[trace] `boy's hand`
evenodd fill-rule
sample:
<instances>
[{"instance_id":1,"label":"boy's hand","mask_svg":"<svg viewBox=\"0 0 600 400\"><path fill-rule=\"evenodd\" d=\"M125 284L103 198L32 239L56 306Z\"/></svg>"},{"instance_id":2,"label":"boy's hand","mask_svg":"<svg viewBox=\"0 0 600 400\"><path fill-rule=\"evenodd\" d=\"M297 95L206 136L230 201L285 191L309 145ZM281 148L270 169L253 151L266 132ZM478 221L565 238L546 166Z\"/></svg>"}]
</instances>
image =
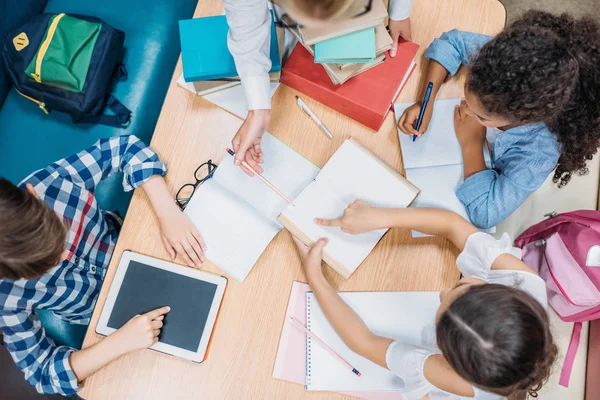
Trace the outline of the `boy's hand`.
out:
<instances>
[{"instance_id":1,"label":"boy's hand","mask_svg":"<svg viewBox=\"0 0 600 400\"><path fill-rule=\"evenodd\" d=\"M486 136L486 128L478 122L475 117L466 112L466 107L468 107L464 99L462 100L461 105L456 107L454 113L454 123L456 135L462 147L475 144L476 146L481 146Z\"/></svg>"},{"instance_id":2,"label":"boy's hand","mask_svg":"<svg viewBox=\"0 0 600 400\"><path fill-rule=\"evenodd\" d=\"M394 58L397 52L398 42L400 38L410 41L411 39L411 29L410 18L402 20L394 20L390 19L389 22L388 29L391 37L393 41L392 47L390 50L390 56Z\"/></svg>"},{"instance_id":3,"label":"boy's hand","mask_svg":"<svg viewBox=\"0 0 600 400\"><path fill-rule=\"evenodd\" d=\"M419 131L416 130L416 127L421 107L421 102L418 102L407 108L400 117L397 126L402 132L408 135L416 135L420 138L427 130L432 117L433 109L433 101L430 101L425 111Z\"/></svg>"},{"instance_id":4,"label":"boy's hand","mask_svg":"<svg viewBox=\"0 0 600 400\"><path fill-rule=\"evenodd\" d=\"M159 217L160 224L161 236L164 246L173 261L178 254L185 260L190 267L200 267L206 259L204 252L206 251L206 246L201 236L194 225L184 213L173 203L172 207Z\"/></svg>"},{"instance_id":5,"label":"boy's hand","mask_svg":"<svg viewBox=\"0 0 600 400\"><path fill-rule=\"evenodd\" d=\"M325 247L328 242L328 238L321 238L311 246L307 246L292 234L292 237L297 247L300 259L306 274L309 281L319 276L323 276L322 267L323 248Z\"/></svg>"},{"instance_id":6,"label":"boy's hand","mask_svg":"<svg viewBox=\"0 0 600 400\"><path fill-rule=\"evenodd\" d=\"M132 318L123 326L108 337L118 354L123 354L147 348L153 345L158 341L158 337L163 326L164 315L170 311L170 307L166 306L141 315L137 315Z\"/></svg>"},{"instance_id":7,"label":"boy's hand","mask_svg":"<svg viewBox=\"0 0 600 400\"><path fill-rule=\"evenodd\" d=\"M339 226L343 232L354 234L359 234L386 227L386 222L383 214L382 209L374 207L365 202L360 200L356 200L345 209L342 217L335 219L315 219L315 224L322 226Z\"/></svg>"}]
</instances>

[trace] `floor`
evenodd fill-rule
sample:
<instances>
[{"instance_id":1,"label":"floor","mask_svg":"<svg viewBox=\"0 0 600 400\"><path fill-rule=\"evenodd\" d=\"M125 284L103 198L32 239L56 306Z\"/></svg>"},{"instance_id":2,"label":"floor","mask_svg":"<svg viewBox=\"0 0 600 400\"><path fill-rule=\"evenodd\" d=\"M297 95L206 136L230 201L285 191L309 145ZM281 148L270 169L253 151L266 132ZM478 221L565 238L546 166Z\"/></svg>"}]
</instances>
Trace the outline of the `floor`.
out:
<instances>
[{"instance_id":1,"label":"floor","mask_svg":"<svg viewBox=\"0 0 600 400\"><path fill-rule=\"evenodd\" d=\"M505 5L507 12L508 24L524 12L530 9L535 8L544 10L555 13L569 12L575 16L579 16L588 15L600 21L600 8L598 5L598 0L499 0ZM23 375L14 365L13 361L2 345L0 345L0 397L4 400L57 400L62 398L59 396L38 395L34 389L23 380Z\"/></svg>"}]
</instances>

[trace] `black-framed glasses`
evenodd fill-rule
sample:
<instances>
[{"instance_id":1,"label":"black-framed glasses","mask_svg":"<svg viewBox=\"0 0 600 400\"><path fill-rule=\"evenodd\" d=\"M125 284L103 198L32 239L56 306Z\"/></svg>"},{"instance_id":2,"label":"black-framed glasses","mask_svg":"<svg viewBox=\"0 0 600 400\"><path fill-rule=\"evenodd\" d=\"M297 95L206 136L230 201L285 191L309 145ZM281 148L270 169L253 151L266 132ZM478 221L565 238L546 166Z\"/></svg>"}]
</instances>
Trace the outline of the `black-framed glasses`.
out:
<instances>
[{"instance_id":1,"label":"black-framed glasses","mask_svg":"<svg viewBox=\"0 0 600 400\"><path fill-rule=\"evenodd\" d=\"M178 191L176 195L176 202L181 209L184 210L194 193L198 186L212 177L214 173L218 166L211 161L213 160L208 160L207 162L203 163L196 169L194 173L195 183L188 183L182 186Z\"/></svg>"},{"instance_id":2,"label":"black-framed glasses","mask_svg":"<svg viewBox=\"0 0 600 400\"><path fill-rule=\"evenodd\" d=\"M283 13L280 17L276 12L274 12L275 18L275 22L276 26L287 28L302 28L301 24L294 20L287 13ZM349 18L356 18L366 14L371 11L372 7L372 0L368 0L365 5L364 9L363 9L351 17Z\"/></svg>"}]
</instances>

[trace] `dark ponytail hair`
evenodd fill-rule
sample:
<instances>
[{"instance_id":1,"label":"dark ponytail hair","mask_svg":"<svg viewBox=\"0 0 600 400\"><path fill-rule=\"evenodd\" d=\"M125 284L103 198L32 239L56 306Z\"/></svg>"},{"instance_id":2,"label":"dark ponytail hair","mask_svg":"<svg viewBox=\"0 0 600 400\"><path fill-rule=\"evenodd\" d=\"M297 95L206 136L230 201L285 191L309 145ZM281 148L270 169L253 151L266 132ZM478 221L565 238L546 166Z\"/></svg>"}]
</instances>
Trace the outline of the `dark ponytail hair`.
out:
<instances>
[{"instance_id":1,"label":"dark ponytail hair","mask_svg":"<svg viewBox=\"0 0 600 400\"><path fill-rule=\"evenodd\" d=\"M566 14L558 16L539 11L529 11L484 46L473 60L467 83L468 89L478 97L486 111L518 123L544 122L557 137L561 145L561 154L552 179L560 188L569 182L573 173L581 175L587 173L586 163L593 158L600 144L600 28L596 22L588 18L576 19Z\"/></svg>"},{"instance_id":2,"label":"dark ponytail hair","mask_svg":"<svg viewBox=\"0 0 600 400\"><path fill-rule=\"evenodd\" d=\"M454 370L464 379L481 389L517 400L523 400L529 396L537 398L537 392L547 379L557 354L557 348L553 342L546 311L534 298L521 290L497 284L486 284L472 286L449 306L440 317L436 327L437 343L444 356Z\"/></svg>"}]
</instances>

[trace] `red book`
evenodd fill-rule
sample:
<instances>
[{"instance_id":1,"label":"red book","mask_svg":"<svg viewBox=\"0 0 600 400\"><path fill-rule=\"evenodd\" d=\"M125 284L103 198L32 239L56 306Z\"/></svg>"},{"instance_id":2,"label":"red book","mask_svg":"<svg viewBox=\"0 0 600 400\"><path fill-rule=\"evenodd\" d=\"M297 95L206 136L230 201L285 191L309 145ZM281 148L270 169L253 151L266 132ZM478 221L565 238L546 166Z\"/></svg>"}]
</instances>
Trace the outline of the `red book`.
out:
<instances>
[{"instance_id":1,"label":"red book","mask_svg":"<svg viewBox=\"0 0 600 400\"><path fill-rule=\"evenodd\" d=\"M399 43L397 54L394 58L387 56L383 63L349 80L345 83L337 86L333 84L322 66L314 63L314 57L300 44L296 45L282 70L281 82L299 91L331 108L376 131L380 129L396 98L400 91L404 77L412 72L412 64L419 48L417 44L406 41Z\"/></svg>"}]
</instances>

